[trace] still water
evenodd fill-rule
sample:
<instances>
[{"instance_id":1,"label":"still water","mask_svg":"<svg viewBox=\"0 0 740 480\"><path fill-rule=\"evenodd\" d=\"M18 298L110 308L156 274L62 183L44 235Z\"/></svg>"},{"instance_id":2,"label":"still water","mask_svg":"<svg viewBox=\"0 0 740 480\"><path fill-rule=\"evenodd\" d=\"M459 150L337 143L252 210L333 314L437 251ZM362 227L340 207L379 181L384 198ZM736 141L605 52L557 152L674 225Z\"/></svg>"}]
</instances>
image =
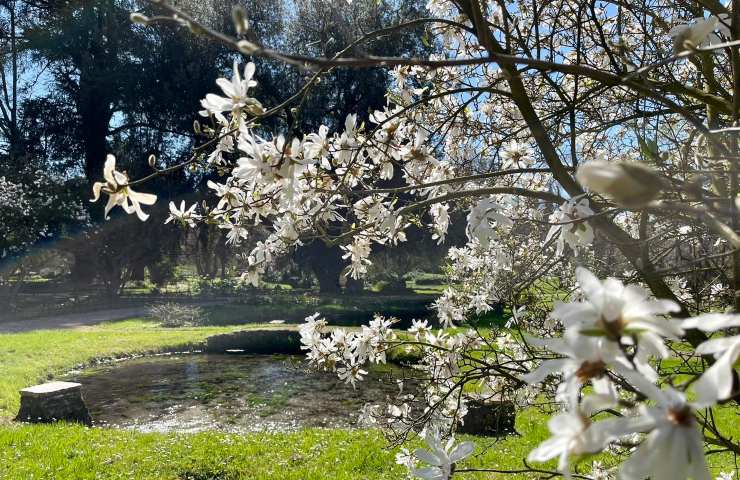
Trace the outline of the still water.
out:
<instances>
[{"instance_id":1,"label":"still water","mask_svg":"<svg viewBox=\"0 0 740 480\"><path fill-rule=\"evenodd\" d=\"M358 410L366 403L384 403L400 394L397 379L403 377L404 371L399 367L387 365L372 369L366 379L353 387L340 381L333 372L307 372L302 357L282 355L185 354L138 358L70 374L66 379L82 383L84 396L96 426L116 426L144 431L185 431L218 430L232 432L267 431L289 431L304 427L358 428Z\"/></svg>"}]
</instances>

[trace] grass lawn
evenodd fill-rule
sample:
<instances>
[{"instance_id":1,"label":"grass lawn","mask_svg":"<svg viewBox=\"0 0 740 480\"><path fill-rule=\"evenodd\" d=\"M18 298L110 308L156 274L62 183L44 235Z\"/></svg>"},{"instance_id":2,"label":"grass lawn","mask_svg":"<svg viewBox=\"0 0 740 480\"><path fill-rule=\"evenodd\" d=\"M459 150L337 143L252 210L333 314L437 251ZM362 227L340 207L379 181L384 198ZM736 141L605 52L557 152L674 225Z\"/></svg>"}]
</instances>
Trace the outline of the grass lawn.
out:
<instances>
[{"instance_id":1,"label":"grass lawn","mask_svg":"<svg viewBox=\"0 0 740 480\"><path fill-rule=\"evenodd\" d=\"M244 327L237 326L165 329L143 320L129 320L75 330L55 330L0 335L0 479L124 479L191 480L278 479L403 479L404 469L394 463L395 449L389 449L379 432L370 430L303 430L293 433L267 433L239 435L210 432L191 434L163 434L65 425L20 425L9 422L18 409L18 389L51 378L71 368L90 363L96 359L169 349L185 349L210 335ZM533 447L548 436L545 416L531 408L517 415L517 430L521 435L502 438L472 438L478 445L476 452L462 467L483 467L514 470L522 468L522 460ZM512 478L529 479L533 476L479 473L462 476L473 479ZM735 410L726 409L721 415L728 428L737 429ZM714 456L715 474L724 467L729 471L730 459Z\"/></svg>"}]
</instances>

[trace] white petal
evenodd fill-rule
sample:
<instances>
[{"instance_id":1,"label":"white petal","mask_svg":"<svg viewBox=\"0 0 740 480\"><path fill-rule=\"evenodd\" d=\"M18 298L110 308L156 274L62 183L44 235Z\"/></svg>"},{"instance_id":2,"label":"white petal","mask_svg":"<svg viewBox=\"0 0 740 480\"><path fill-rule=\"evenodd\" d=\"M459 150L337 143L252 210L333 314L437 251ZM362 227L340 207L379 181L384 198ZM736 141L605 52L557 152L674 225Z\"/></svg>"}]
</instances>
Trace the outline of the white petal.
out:
<instances>
[{"instance_id":1,"label":"white petal","mask_svg":"<svg viewBox=\"0 0 740 480\"><path fill-rule=\"evenodd\" d=\"M93 185L93 198L89 200L91 201L89 202L95 202L99 199L101 191L101 190L105 185L105 183L101 182L95 182Z\"/></svg>"},{"instance_id":2,"label":"white petal","mask_svg":"<svg viewBox=\"0 0 740 480\"><path fill-rule=\"evenodd\" d=\"M473 442L462 442L451 452L449 456L450 462L454 463L472 454L475 449L475 446Z\"/></svg>"},{"instance_id":3,"label":"white petal","mask_svg":"<svg viewBox=\"0 0 740 480\"><path fill-rule=\"evenodd\" d=\"M412 469L411 471L412 475L418 478L425 480L448 480L440 468L436 467L426 467L419 469Z\"/></svg>"},{"instance_id":4,"label":"white petal","mask_svg":"<svg viewBox=\"0 0 740 480\"><path fill-rule=\"evenodd\" d=\"M720 353L729 349L733 348L736 344L740 343L740 335L730 337L716 338L705 341L696 348L696 353L703 355Z\"/></svg>"},{"instance_id":5,"label":"white petal","mask_svg":"<svg viewBox=\"0 0 740 480\"><path fill-rule=\"evenodd\" d=\"M735 362L740 354L740 342L735 347L728 350L708 369L701 376L694 386L698 404L702 406L709 406L713 404L718 400L723 400L729 397L732 391L733 383L733 366Z\"/></svg>"},{"instance_id":6,"label":"white petal","mask_svg":"<svg viewBox=\"0 0 740 480\"><path fill-rule=\"evenodd\" d=\"M544 462L560 455L567 447L568 439L561 437L554 437L544 441L540 445L530 452L527 458L528 461L540 462Z\"/></svg>"},{"instance_id":7,"label":"white petal","mask_svg":"<svg viewBox=\"0 0 740 480\"><path fill-rule=\"evenodd\" d=\"M540 382L550 375L562 370L562 368L566 361L565 359L545 360L537 369L525 375L520 376L522 380L530 384L535 384Z\"/></svg>"},{"instance_id":8,"label":"white petal","mask_svg":"<svg viewBox=\"0 0 740 480\"><path fill-rule=\"evenodd\" d=\"M147 193L137 192L129 189L128 196L131 198L132 202L139 203L146 205L152 205L156 203L157 197L156 195Z\"/></svg>"},{"instance_id":9,"label":"white petal","mask_svg":"<svg viewBox=\"0 0 740 480\"><path fill-rule=\"evenodd\" d=\"M734 314L734 315L718 313L710 313L690 318L683 321L682 327L688 329L699 329L708 332L714 331L725 328L736 327L740 327L740 315Z\"/></svg>"},{"instance_id":10,"label":"white petal","mask_svg":"<svg viewBox=\"0 0 740 480\"><path fill-rule=\"evenodd\" d=\"M431 465L437 466L441 466L444 462L434 454L426 450L422 449L416 449L414 452L414 456L419 459Z\"/></svg>"},{"instance_id":11,"label":"white petal","mask_svg":"<svg viewBox=\"0 0 740 480\"><path fill-rule=\"evenodd\" d=\"M116 160L115 156L108 154L104 165L104 177L107 181L111 183L115 183L115 179L113 175L114 170L115 172Z\"/></svg>"}]
</instances>

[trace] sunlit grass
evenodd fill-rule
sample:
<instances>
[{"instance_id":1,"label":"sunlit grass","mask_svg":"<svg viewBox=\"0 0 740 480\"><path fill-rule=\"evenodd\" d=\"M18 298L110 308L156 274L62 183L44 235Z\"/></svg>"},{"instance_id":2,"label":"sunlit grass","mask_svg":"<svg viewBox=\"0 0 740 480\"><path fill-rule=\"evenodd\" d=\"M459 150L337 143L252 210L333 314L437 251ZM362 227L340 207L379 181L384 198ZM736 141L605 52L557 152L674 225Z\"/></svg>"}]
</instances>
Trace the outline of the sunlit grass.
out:
<instances>
[{"instance_id":1,"label":"sunlit grass","mask_svg":"<svg viewBox=\"0 0 740 480\"><path fill-rule=\"evenodd\" d=\"M185 349L200 342L208 336L244 327L202 327L171 329L161 328L147 320L134 319L75 330L53 330L0 335L0 448L0 479L44 478L51 479L94 479L103 478L195 480L208 479L403 479L404 469L394 463L396 448L390 448L378 431L308 429L290 433L257 433L241 435L206 432L194 434L161 434L112 429L88 428L68 424L45 425L18 425L9 423L18 406L18 389L47 379L95 359L156 351ZM462 464L460 468L492 468L502 470L520 470L529 451L548 436L547 415L533 408L518 413L516 423L517 435L495 438L462 436L458 440L473 440L477 445L476 453ZM728 436L737 437L740 433L736 408L714 409L718 424ZM732 459L727 454L709 456L713 474L732 469ZM479 473L466 474L464 478L481 479L511 478L530 479L533 475L524 473L513 475ZM580 472L589 472L592 458L581 460L578 467ZM608 464L612 459L606 455L595 457ZM539 467L553 469L553 462ZM415 440L411 447L420 446Z\"/></svg>"}]
</instances>

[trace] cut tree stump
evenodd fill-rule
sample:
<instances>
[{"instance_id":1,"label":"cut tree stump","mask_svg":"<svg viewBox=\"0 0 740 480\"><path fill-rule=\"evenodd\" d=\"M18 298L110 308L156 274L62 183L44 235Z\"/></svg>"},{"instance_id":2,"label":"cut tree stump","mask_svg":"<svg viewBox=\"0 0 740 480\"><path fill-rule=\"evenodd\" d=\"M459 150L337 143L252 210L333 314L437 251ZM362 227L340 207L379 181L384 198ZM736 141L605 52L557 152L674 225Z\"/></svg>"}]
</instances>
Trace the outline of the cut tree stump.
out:
<instances>
[{"instance_id":1,"label":"cut tree stump","mask_svg":"<svg viewBox=\"0 0 740 480\"><path fill-rule=\"evenodd\" d=\"M20 390L21 398L20 409L15 421L35 423L51 423L59 421L75 422L90 426L92 421L89 411L82 397L81 384L77 383L55 381L30 387Z\"/></svg>"},{"instance_id":2,"label":"cut tree stump","mask_svg":"<svg viewBox=\"0 0 740 480\"><path fill-rule=\"evenodd\" d=\"M468 411L464 419L464 423L459 426L458 431L466 434L490 436L498 436L515 432L515 421L516 413L514 405L510 400L505 400L499 397L487 397L479 395L469 395L467 398L467 405Z\"/></svg>"}]
</instances>

